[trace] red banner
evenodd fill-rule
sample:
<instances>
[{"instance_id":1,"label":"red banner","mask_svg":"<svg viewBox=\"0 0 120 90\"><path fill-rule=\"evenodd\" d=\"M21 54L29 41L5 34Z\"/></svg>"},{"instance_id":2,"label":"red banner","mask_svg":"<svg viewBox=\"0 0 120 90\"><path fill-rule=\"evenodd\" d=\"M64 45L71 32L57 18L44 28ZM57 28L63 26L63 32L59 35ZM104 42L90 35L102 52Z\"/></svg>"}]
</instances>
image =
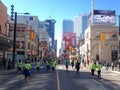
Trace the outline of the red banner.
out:
<instances>
[{"instance_id":1,"label":"red banner","mask_svg":"<svg viewBox=\"0 0 120 90\"><path fill-rule=\"evenodd\" d=\"M76 33L74 33L64 32L63 35L63 39L65 47L66 48L68 48L72 46L72 47L76 47Z\"/></svg>"}]
</instances>

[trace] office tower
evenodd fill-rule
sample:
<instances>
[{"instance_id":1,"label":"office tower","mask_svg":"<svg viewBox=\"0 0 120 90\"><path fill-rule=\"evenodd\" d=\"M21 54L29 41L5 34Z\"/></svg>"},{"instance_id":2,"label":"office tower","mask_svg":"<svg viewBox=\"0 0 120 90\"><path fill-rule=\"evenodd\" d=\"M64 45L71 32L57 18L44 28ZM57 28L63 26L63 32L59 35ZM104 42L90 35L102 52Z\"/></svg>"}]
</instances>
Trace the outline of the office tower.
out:
<instances>
[{"instance_id":1,"label":"office tower","mask_svg":"<svg viewBox=\"0 0 120 90\"><path fill-rule=\"evenodd\" d=\"M62 28L63 32L73 32L74 25L72 20L64 19L62 21Z\"/></svg>"},{"instance_id":2,"label":"office tower","mask_svg":"<svg viewBox=\"0 0 120 90\"><path fill-rule=\"evenodd\" d=\"M75 17L74 20L74 33L76 33L76 37L80 37L80 38L84 37L84 33L86 28L87 28L87 15L85 14L80 14L80 15Z\"/></svg>"},{"instance_id":3,"label":"office tower","mask_svg":"<svg viewBox=\"0 0 120 90\"><path fill-rule=\"evenodd\" d=\"M55 25L56 21L53 19L49 19L45 20L45 26L47 30L50 40L51 44L50 42L50 48L53 48L54 44L54 40L55 36L54 38L55 34L55 30L53 29L55 29Z\"/></svg>"}]
</instances>

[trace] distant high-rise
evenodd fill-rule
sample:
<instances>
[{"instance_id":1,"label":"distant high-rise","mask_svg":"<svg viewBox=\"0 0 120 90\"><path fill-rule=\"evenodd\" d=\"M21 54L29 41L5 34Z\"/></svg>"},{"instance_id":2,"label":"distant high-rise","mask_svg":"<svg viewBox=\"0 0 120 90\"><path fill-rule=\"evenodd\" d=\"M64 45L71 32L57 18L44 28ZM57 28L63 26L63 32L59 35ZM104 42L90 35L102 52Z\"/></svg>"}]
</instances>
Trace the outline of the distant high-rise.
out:
<instances>
[{"instance_id":1,"label":"distant high-rise","mask_svg":"<svg viewBox=\"0 0 120 90\"><path fill-rule=\"evenodd\" d=\"M64 19L62 21L62 28L63 32L73 32L74 25L72 20Z\"/></svg>"},{"instance_id":2,"label":"distant high-rise","mask_svg":"<svg viewBox=\"0 0 120 90\"><path fill-rule=\"evenodd\" d=\"M73 33L74 25L73 21L68 19L63 19L62 22L62 39L63 37L63 33L66 32ZM62 54L65 48L65 42L61 41L61 54Z\"/></svg>"},{"instance_id":3,"label":"distant high-rise","mask_svg":"<svg viewBox=\"0 0 120 90\"><path fill-rule=\"evenodd\" d=\"M80 37L80 38L84 37L84 33L86 28L87 28L87 15L85 14L80 14L80 15L75 17L74 20L74 33L76 33L76 37Z\"/></svg>"},{"instance_id":4,"label":"distant high-rise","mask_svg":"<svg viewBox=\"0 0 120 90\"><path fill-rule=\"evenodd\" d=\"M55 34L55 30L54 32L55 26L56 21L53 19L48 19L46 20L45 21L45 26L47 30L51 43L50 47L51 49L54 45L54 40L55 36L54 38Z\"/></svg>"}]
</instances>

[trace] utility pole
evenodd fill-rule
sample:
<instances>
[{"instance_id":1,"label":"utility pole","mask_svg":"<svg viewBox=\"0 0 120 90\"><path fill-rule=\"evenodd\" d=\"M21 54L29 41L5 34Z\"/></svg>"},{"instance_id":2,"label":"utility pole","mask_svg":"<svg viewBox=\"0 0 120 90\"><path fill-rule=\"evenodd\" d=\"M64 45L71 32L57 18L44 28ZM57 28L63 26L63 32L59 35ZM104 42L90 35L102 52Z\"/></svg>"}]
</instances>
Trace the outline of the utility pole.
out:
<instances>
[{"instance_id":1,"label":"utility pole","mask_svg":"<svg viewBox=\"0 0 120 90\"><path fill-rule=\"evenodd\" d=\"M11 21L14 21L14 30L13 43L13 48L12 61L12 66L14 69L15 65L15 55L16 43L16 30L17 18L17 12L14 12L14 5L11 5Z\"/></svg>"}]
</instances>

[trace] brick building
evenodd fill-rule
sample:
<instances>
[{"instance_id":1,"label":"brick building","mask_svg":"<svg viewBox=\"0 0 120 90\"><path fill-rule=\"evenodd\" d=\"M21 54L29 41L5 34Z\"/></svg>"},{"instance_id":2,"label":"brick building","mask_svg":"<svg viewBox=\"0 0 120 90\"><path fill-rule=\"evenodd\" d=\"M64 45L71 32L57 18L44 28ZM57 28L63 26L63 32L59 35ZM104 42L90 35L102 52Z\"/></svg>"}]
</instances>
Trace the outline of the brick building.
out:
<instances>
[{"instance_id":1,"label":"brick building","mask_svg":"<svg viewBox=\"0 0 120 90\"><path fill-rule=\"evenodd\" d=\"M1 65L4 59L2 58L6 58L6 50L7 52L10 47L11 47L12 43L12 39L11 41L7 36L7 30L8 26L7 28L8 24L7 25L8 19L7 8L2 2L1 0L0 3L0 63Z\"/></svg>"}]
</instances>

